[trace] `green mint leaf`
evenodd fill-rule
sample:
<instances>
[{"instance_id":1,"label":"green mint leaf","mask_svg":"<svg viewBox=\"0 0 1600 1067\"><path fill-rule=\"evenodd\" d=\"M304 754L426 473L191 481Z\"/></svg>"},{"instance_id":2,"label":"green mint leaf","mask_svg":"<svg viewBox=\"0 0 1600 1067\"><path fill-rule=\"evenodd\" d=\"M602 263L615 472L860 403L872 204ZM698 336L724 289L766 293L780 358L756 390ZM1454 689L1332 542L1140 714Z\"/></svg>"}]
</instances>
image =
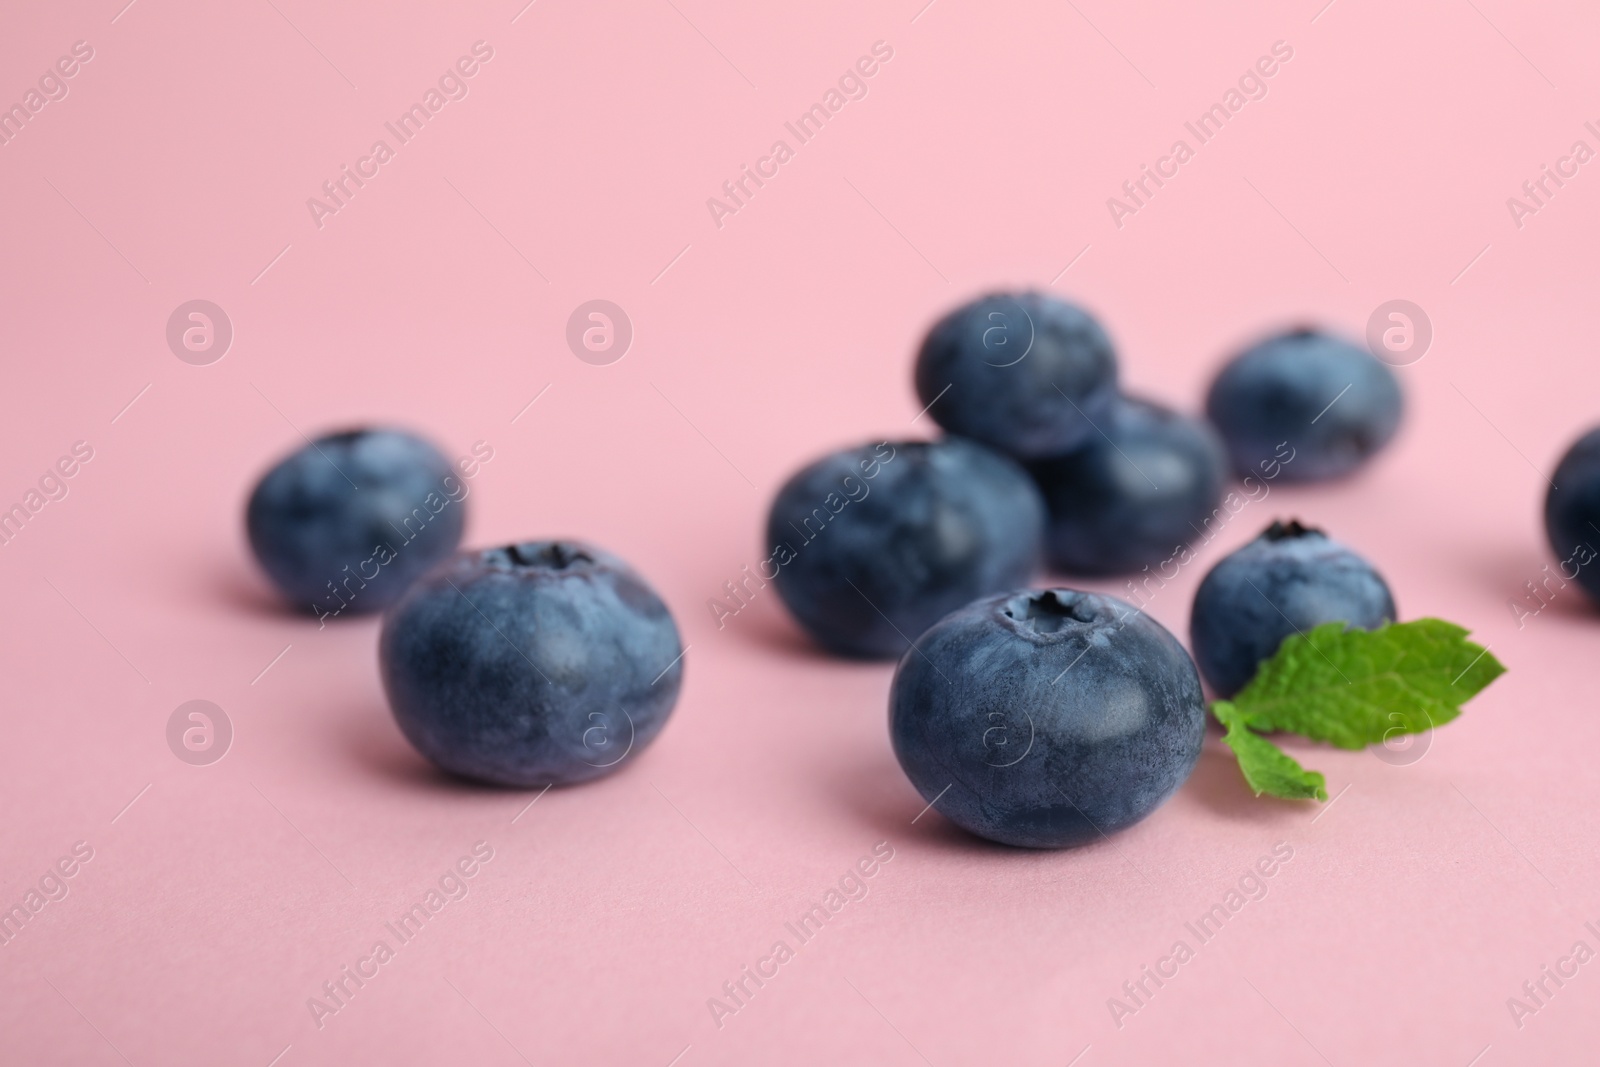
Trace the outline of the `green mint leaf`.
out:
<instances>
[{"instance_id":1,"label":"green mint leaf","mask_svg":"<svg viewBox=\"0 0 1600 1067\"><path fill-rule=\"evenodd\" d=\"M1383 742L1388 736L1426 731L1456 719L1463 704L1506 670L1485 648L1466 639L1467 630L1440 619L1426 618L1366 631L1334 621L1288 638L1233 700L1234 714L1256 732L1287 731L1351 750Z\"/></svg>"},{"instance_id":2,"label":"green mint leaf","mask_svg":"<svg viewBox=\"0 0 1600 1067\"><path fill-rule=\"evenodd\" d=\"M1270 741L1251 731L1246 722L1246 716L1233 704L1227 701L1215 701L1210 709L1227 730L1224 740L1234 752L1247 783L1258 797L1264 793L1284 799L1309 799L1326 800L1325 777L1320 772L1304 770L1300 764Z\"/></svg>"}]
</instances>

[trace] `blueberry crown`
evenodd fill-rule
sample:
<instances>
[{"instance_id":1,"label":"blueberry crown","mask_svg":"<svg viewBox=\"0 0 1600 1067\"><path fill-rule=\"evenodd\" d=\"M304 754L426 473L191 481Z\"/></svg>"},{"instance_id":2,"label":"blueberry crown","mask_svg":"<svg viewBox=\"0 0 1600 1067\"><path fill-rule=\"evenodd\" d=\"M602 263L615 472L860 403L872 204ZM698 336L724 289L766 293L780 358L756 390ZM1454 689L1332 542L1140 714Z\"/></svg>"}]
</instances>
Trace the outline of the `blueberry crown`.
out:
<instances>
[{"instance_id":1,"label":"blueberry crown","mask_svg":"<svg viewBox=\"0 0 1600 1067\"><path fill-rule=\"evenodd\" d=\"M341 431L332 432L324 435L320 438L320 443L335 445L347 445L355 442L368 435L370 431L366 429L350 429Z\"/></svg>"},{"instance_id":2,"label":"blueberry crown","mask_svg":"<svg viewBox=\"0 0 1600 1067\"><path fill-rule=\"evenodd\" d=\"M1056 590L1052 589L1013 597L1002 609L1003 614L1019 623L1021 627L1042 634L1057 633L1066 627L1069 622L1088 623L1095 621L1096 613L1086 594L1070 590Z\"/></svg>"},{"instance_id":3,"label":"blueberry crown","mask_svg":"<svg viewBox=\"0 0 1600 1067\"><path fill-rule=\"evenodd\" d=\"M484 551L484 557L487 562L497 563L512 568L533 568L551 571L561 571L596 562L592 555L576 544L560 541L515 543Z\"/></svg>"},{"instance_id":4,"label":"blueberry crown","mask_svg":"<svg viewBox=\"0 0 1600 1067\"><path fill-rule=\"evenodd\" d=\"M1311 536L1326 538L1326 534L1322 529L1301 524L1298 519L1291 519L1286 523L1280 520L1275 520L1262 532L1261 537L1269 542L1274 542Z\"/></svg>"}]
</instances>

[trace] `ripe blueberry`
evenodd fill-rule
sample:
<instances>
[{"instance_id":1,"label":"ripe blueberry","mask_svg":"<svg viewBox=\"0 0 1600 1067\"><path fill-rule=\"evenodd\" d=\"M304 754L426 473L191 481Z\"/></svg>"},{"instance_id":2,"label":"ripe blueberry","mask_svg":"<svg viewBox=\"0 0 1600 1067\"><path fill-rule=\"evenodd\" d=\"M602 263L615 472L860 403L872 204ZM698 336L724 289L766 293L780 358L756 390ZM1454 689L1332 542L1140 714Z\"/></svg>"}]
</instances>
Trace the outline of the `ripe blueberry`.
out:
<instances>
[{"instance_id":1,"label":"ripe blueberry","mask_svg":"<svg viewBox=\"0 0 1600 1067\"><path fill-rule=\"evenodd\" d=\"M420 752L445 771L493 783L522 787L580 782L606 774L647 745L662 729L677 699L683 675L682 649L676 625L663 601L627 563L604 550L576 541L535 541L458 554L419 580L385 616L379 647L380 670L393 713L403 733Z\"/></svg>"},{"instance_id":2,"label":"ripe blueberry","mask_svg":"<svg viewBox=\"0 0 1600 1067\"><path fill-rule=\"evenodd\" d=\"M1209 425L1140 399L1119 398L1098 428L1103 432L1074 452L1028 464L1049 508L1046 542L1048 557L1056 568L1071 573L1096 575L1126 573L1167 560L1201 533L1203 524L1213 516L1222 497L1228 464L1220 441Z\"/></svg>"},{"instance_id":3,"label":"ripe blueberry","mask_svg":"<svg viewBox=\"0 0 1600 1067\"><path fill-rule=\"evenodd\" d=\"M953 438L935 442L888 442L832 453L798 472L779 491L769 514L767 537L778 570L774 578L781 598L804 629L827 650L850 657L889 658L898 655L929 625L972 599L1024 583L1038 565L1044 521L1044 506L1027 474L1011 460L969 441Z\"/></svg>"},{"instance_id":4,"label":"ripe blueberry","mask_svg":"<svg viewBox=\"0 0 1600 1067\"><path fill-rule=\"evenodd\" d=\"M1281 466L1287 481L1317 481L1335 478L1355 470L1395 435L1402 411L1402 394L1392 369L1358 346L1307 327L1264 340L1231 360L1211 383L1206 406L1207 414L1224 439L1236 471L1242 476L1266 471L1280 444L1287 442L1294 458Z\"/></svg>"},{"instance_id":5,"label":"ripe blueberry","mask_svg":"<svg viewBox=\"0 0 1600 1067\"><path fill-rule=\"evenodd\" d=\"M252 549L264 571L293 607L323 615L380 611L398 599L410 583L458 546L465 521L465 485L455 476L450 463L432 444L410 433L392 429L364 429L325 435L290 454L267 472L256 485L247 505L246 526Z\"/></svg>"},{"instance_id":6,"label":"ripe blueberry","mask_svg":"<svg viewBox=\"0 0 1600 1067\"><path fill-rule=\"evenodd\" d=\"M991 294L956 309L934 325L921 346L915 369L915 385L921 400L935 420L949 432L983 442L1019 458L1036 458L1071 451L1095 435L1093 424L1108 409L1116 393L1116 361L1111 341L1094 317L1075 306L1041 293Z\"/></svg>"},{"instance_id":7,"label":"ripe blueberry","mask_svg":"<svg viewBox=\"0 0 1600 1067\"><path fill-rule=\"evenodd\" d=\"M951 821L980 836L1006 844L1040 848L1082 845L1135 823L1159 806L1188 778L1200 754L1205 726L1204 702L1196 667L1176 639L1158 623L1117 598L1063 589L1006 593L979 600L947 616L924 634L899 663L890 694L890 733L896 757L917 791Z\"/></svg>"},{"instance_id":8,"label":"ripe blueberry","mask_svg":"<svg viewBox=\"0 0 1600 1067\"><path fill-rule=\"evenodd\" d=\"M1600 600L1600 567L1593 566L1600 543L1600 427L1581 436L1563 457L1555 471L1545 505L1545 528L1550 545L1562 564L1562 577L1576 580L1593 599Z\"/></svg>"},{"instance_id":9,"label":"ripe blueberry","mask_svg":"<svg viewBox=\"0 0 1600 1067\"><path fill-rule=\"evenodd\" d=\"M1369 562L1321 532L1292 520L1288 523L1274 522L1260 536L1219 561L1204 578L1197 590L1191 614L1191 646L1203 677L1220 697L1230 697L1252 679L1259 664L1274 655L1285 638L1327 622L1342 621L1355 628L1372 629L1396 618L1396 607L1387 584Z\"/></svg>"}]
</instances>

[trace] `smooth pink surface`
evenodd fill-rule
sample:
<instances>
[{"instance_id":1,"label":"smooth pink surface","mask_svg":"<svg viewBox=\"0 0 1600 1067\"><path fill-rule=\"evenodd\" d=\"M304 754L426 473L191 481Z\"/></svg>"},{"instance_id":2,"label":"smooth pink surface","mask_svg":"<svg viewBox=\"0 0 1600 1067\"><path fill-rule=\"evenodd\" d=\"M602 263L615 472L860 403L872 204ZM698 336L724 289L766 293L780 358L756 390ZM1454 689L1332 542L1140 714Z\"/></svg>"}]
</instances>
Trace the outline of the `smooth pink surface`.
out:
<instances>
[{"instance_id":1,"label":"smooth pink surface","mask_svg":"<svg viewBox=\"0 0 1600 1067\"><path fill-rule=\"evenodd\" d=\"M1506 1001L1600 925L1594 652L1600 624L1574 585L1520 627L1508 604L1549 560L1538 516L1547 470L1600 409L1594 316L1600 163L1589 163L1519 228L1505 201L1600 123L1595 11L1577 4L1472 1L1179 4L906 2L739 5L683 0L408 5L100 0L7 8L0 37L0 102L16 99L79 39L95 56L0 154L5 226L0 505L16 503L76 440L95 456L0 554L0 668L7 704L0 768L0 903L16 901L79 840L94 856L0 953L0 1059L27 1064L1020 1064L1550 1064L1592 1059L1600 963L1586 965L1518 1028ZM1108 843L1061 854L990 848L929 815L894 763L884 728L889 666L831 662L807 648L769 590L719 631L705 603L762 554L757 536L770 493L802 461L844 442L932 432L909 388L910 354L931 317L980 290L1050 283L1105 317L1131 388L1194 410L1221 355L1263 329L1308 317L1359 334L1374 306L1406 297L1432 316L1433 350L1401 373L1409 407L1401 438L1359 478L1252 504L1150 608L1180 635L1202 570L1278 515L1320 523L1382 567L1406 616L1439 615L1468 625L1511 669L1411 766L1306 746L1339 800L1323 808L1251 799L1213 737L1190 784L1152 818ZM410 423L462 454L483 439L496 453L472 486L469 542L577 533L631 558L668 599L692 648L676 717L652 749L610 780L542 796L467 787L435 776L397 734L377 682L373 618L317 628L276 608L243 543L241 505L256 474L306 433L369 420ZM1294 57L1144 208L1115 227L1105 202L1281 39ZM480 39L494 58L320 230L305 204ZM894 58L721 229L705 203L881 39ZM494 860L320 1030L306 1004L480 840ZM880 840L895 858L737 1014L716 1025L706 1004ZM1280 841L1294 859L1119 1030L1108 1005ZM197 769L173 758L163 732L175 706L198 697L223 706L237 733L223 761ZM591 367L566 349L567 315L594 297L623 305L637 334L620 363ZM167 315L195 297L221 304L236 328L225 359L191 367L166 349Z\"/></svg>"}]
</instances>

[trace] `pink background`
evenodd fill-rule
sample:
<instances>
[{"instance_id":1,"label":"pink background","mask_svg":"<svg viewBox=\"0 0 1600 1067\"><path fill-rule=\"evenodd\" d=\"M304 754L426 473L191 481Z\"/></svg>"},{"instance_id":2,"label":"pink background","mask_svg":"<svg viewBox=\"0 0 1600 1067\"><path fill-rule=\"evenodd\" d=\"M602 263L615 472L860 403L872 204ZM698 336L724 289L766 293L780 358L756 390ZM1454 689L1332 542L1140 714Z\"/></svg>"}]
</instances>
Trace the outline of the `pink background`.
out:
<instances>
[{"instance_id":1,"label":"pink background","mask_svg":"<svg viewBox=\"0 0 1600 1067\"><path fill-rule=\"evenodd\" d=\"M0 554L0 667L7 707L0 766L0 901L9 907L79 840L94 856L0 953L0 1024L8 1063L917 1064L1544 1064L1593 1058L1600 963L1588 964L1519 1028L1505 1002L1600 923L1593 686L1597 616L1572 586L1520 627L1508 604L1548 561L1539 516L1547 470L1599 407L1593 316L1600 163L1590 163L1519 230L1505 202L1600 120L1595 11L1576 4L1451 0L1204 4L898 2L737 5L706 0L418 4L100 0L8 7L0 34L0 102L20 97L78 39L95 55L0 154L5 225L0 504L13 505L79 439L95 456ZM1359 478L1254 504L1150 608L1179 635L1202 570L1277 515L1321 523L1381 566L1405 614L1463 622L1511 669L1411 766L1307 746L1339 800L1324 808L1251 799L1213 737L1190 784L1153 817L1109 843L1058 854L991 848L930 815L893 763L884 725L890 666L831 662L808 649L768 591L718 631L705 602L762 553L757 534L770 493L799 462L846 442L932 432L909 387L910 354L932 315L990 286L1050 286L1100 312L1120 346L1129 387L1193 410L1221 356L1259 331L1306 317L1359 334L1376 305L1406 297L1432 317L1434 347L1401 373L1409 408L1401 438ZM276 608L244 545L241 506L256 474L307 433L369 420L415 425L458 456L483 439L496 454L472 485L469 543L576 533L623 553L660 588L692 648L676 717L654 746L614 778L540 798L442 781L405 745L376 679L374 618L317 627ZM895 51L855 100L719 230L704 203L881 39ZM479 39L494 58L320 230L305 203ZM1281 39L1295 54L1228 126L1119 230L1105 203ZM880 840L895 858L740 1011L717 1028L706 1003ZM479 840L495 858L321 1030L306 1005ZM1119 1030L1106 1004L1280 841L1293 860ZM620 363L588 366L565 347L566 317L595 297L625 307L637 336ZM191 367L166 348L167 316L195 297L223 306L236 336L221 362ZM224 707L236 736L221 762L193 768L167 750L168 715L196 697Z\"/></svg>"}]
</instances>

